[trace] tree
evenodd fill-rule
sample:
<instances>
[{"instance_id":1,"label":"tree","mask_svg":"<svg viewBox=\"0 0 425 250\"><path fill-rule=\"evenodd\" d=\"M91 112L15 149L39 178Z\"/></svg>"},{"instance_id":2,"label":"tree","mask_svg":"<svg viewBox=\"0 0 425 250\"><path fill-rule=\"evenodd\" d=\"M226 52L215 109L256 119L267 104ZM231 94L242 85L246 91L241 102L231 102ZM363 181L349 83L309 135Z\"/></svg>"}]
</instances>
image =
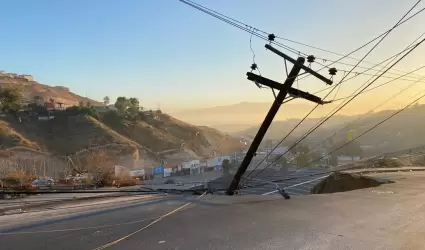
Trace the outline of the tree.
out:
<instances>
[{"instance_id":1,"label":"tree","mask_svg":"<svg viewBox=\"0 0 425 250\"><path fill-rule=\"evenodd\" d=\"M125 97L118 97L115 103L115 106L118 112L124 114L122 113L126 113L125 112L129 106L129 100Z\"/></svg>"},{"instance_id":2,"label":"tree","mask_svg":"<svg viewBox=\"0 0 425 250\"><path fill-rule=\"evenodd\" d=\"M110 100L109 96L105 96L103 99L105 106L108 106L110 102Z\"/></svg>"},{"instance_id":3,"label":"tree","mask_svg":"<svg viewBox=\"0 0 425 250\"><path fill-rule=\"evenodd\" d=\"M313 160L314 156L314 154L310 152L308 151L310 151L307 145L301 144L294 148L296 149L292 152L295 156L296 165L299 167L307 167L308 164Z\"/></svg>"},{"instance_id":4,"label":"tree","mask_svg":"<svg viewBox=\"0 0 425 250\"><path fill-rule=\"evenodd\" d=\"M130 115L132 118L136 117L140 109L139 106L139 102L137 98L130 98L128 99L129 105L127 110Z\"/></svg>"},{"instance_id":5,"label":"tree","mask_svg":"<svg viewBox=\"0 0 425 250\"><path fill-rule=\"evenodd\" d=\"M37 95L33 97L34 102L37 103L44 101L44 98L40 96Z\"/></svg>"},{"instance_id":6,"label":"tree","mask_svg":"<svg viewBox=\"0 0 425 250\"><path fill-rule=\"evenodd\" d=\"M307 167L307 165L311 160L309 155L303 152L300 153L299 152L295 158L296 162L296 165L299 167Z\"/></svg>"},{"instance_id":7,"label":"tree","mask_svg":"<svg viewBox=\"0 0 425 250\"><path fill-rule=\"evenodd\" d=\"M329 161L329 165L334 167L338 165L338 160L336 154L332 153L330 156Z\"/></svg>"},{"instance_id":8,"label":"tree","mask_svg":"<svg viewBox=\"0 0 425 250\"><path fill-rule=\"evenodd\" d=\"M23 98L23 96L21 92L17 89L13 88L0 88L0 106L2 111L9 112L14 112L18 111L21 107L21 102Z\"/></svg>"},{"instance_id":9,"label":"tree","mask_svg":"<svg viewBox=\"0 0 425 250\"><path fill-rule=\"evenodd\" d=\"M230 173L231 165L229 160L228 159L224 159L222 162L223 173L228 174Z\"/></svg>"},{"instance_id":10,"label":"tree","mask_svg":"<svg viewBox=\"0 0 425 250\"><path fill-rule=\"evenodd\" d=\"M134 97L128 99L129 103L129 107L133 107L138 109L139 107L139 100L136 98L132 98Z\"/></svg>"}]
</instances>

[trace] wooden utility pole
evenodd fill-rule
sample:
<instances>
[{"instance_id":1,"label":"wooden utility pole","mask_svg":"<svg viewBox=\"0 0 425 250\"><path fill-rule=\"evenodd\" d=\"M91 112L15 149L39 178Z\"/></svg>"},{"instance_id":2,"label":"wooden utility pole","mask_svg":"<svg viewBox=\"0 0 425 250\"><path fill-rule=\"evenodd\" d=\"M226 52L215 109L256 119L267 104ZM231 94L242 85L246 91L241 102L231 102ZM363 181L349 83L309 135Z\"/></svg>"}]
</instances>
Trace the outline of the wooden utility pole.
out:
<instances>
[{"instance_id":1,"label":"wooden utility pole","mask_svg":"<svg viewBox=\"0 0 425 250\"><path fill-rule=\"evenodd\" d=\"M270 87L270 88L279 90L279 92L275 99L248 150L230 185L227 190L227 195L233 195L238 188L240 180L246 171L257 151L259 146L272 122L287 94L312 101L321 104L325 103L320 98L297 89L291 88L301 69L313 75L328 84L332 84L332 81L319 74L308 67L304 65L305 59L304 57L300 57L296 60L286 55L278 50L267 44L265 47L293 64L293 66L287 78L283 84L274 81L255 74L250 72L247 73L248 79L255 82L258 86L263 85Z\"/></svg>"}]
</instances>

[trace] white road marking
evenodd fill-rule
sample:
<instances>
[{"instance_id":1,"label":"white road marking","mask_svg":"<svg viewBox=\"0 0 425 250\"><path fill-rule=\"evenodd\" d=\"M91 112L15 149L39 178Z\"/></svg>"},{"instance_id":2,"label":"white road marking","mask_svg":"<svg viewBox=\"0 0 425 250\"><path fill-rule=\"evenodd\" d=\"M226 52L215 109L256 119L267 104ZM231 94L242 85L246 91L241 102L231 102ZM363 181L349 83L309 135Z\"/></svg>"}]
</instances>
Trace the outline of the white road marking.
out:
<instances>
[{"instance_id":1,"label":"white road marking","mask_svg":"<svg viewBox=\"0 0 425 250\"><path fill-rule=\"evenodd\" d=\"M330 175L325 175L327 176L324 176L311 180L303 182L289 186L283 188L286 189L287 189L298 186L308 183L321 179L328 177ZM272 194L278 192L279 192L279 190L275 190L270 192L268 192L261 195L267 195Z\"/></svg>"}]
</instances>

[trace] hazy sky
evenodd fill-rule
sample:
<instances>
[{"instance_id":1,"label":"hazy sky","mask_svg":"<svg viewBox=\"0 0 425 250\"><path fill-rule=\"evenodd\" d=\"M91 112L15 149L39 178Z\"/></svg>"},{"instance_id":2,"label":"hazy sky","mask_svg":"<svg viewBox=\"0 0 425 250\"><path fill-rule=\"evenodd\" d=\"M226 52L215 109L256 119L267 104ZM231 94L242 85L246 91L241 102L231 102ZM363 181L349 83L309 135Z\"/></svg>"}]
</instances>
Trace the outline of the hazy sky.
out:
<instances>
[{"instance_id":1,"label":"hazy sky","mask_svg":"<svg viewBox=\"0 0 425 250\"><path fill-rule=\"evenodd\" d=\"M269 90L260 90L245 77L252 60L248 34L185 5L176 0L75 0L69 1L47 0L3 0L1 4L0 70L34 75L39 82L52 85L65 85L78 94L100 100L106 95L114 99L119 95L138 97L143 106L154 109L159 103L164 110L174 110L232 104L243 101L258 102L271 101L272 96ZM414 4L417 0L369 0L347 1L335 0L311 1L293 1L271 0L265 1L243 0L198 0L197 2L263 30L284 37L345 54L388 29ZM372 62L379 62L401 50L424 31L425 13L401 26L366 60ZM280 81L285 79L283 59L264 49L264 41L253 38L252 44L262 75ZM360 112L377 100L381 100L408 83L397 82L379 90L370 92L351 107L350 112ZM425 51L422 47L395 68L408 71L425 64L423 57ZM338 59L334 55L287 42L280 41L308 54L330 59ZM301 89L311 92L324 88L324 84L313 78L298 83ZM369 78L360 76L357 81L350 81L343 85L337 96L347 94ZM362 50L355 57L362 57L366 50ZM416 9L424 8L425 4L421 3ZM349 66L338 65L341 70ZM350 64L356 61L344 60ZM320 65L312 65L317 70ZM342 78L340 73L335 80ZM400 105L394 101L391 105ZM294 57L290 52L283 51Z\"/></svg>"}]
</instances>

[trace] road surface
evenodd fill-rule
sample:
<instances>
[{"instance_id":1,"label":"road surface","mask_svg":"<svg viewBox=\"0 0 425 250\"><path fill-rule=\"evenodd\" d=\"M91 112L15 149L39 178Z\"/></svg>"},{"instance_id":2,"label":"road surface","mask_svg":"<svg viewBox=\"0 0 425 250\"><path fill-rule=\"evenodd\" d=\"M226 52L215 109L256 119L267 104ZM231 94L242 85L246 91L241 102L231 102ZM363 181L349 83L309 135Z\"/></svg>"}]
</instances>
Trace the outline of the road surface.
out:
<instances>
[{"instance_id":1,"label":"road surface","mask_svg":"<svg viewBox=\"0 0 425 250\"><path fill-rule=\"evenodd\" d=\"M425 244L424 232L425 228L425 173L420 172L374 174L374 176L393 179L396 183L342 193L298 196L286 201L280 196L218 196L206 195L201 197L193 196L169 196L157 200L137 201L126 204L117 203L109 206L96 206L80 209L44 211L18 215L0 216L0 239L1 249L56 249L70 250L79 249L151 249L285 249L422 249Z\"/></svg>"}]
</instances>

